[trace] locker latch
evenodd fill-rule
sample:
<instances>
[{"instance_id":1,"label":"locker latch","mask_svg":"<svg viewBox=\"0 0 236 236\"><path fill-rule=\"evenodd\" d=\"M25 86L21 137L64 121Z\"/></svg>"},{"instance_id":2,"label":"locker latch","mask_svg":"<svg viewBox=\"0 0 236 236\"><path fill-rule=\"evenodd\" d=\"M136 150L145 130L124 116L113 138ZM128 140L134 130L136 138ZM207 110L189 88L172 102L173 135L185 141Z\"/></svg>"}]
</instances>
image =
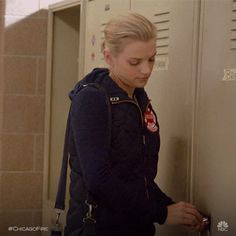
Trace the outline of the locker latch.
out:
<instances>
[{"instance_id":1,"label":"locker latch","mask_svg":"<svg viewBox=\"0 0 236 236\"><path fill-rule=\"evenodd\" d=\"M199 236L204 236L202 235L207 236L211 235L210 234L211 224L211 217L209 216L204 216L202 221L202 225L203 227L201 231L199 232Z\"/></svg>"}]
</instances>

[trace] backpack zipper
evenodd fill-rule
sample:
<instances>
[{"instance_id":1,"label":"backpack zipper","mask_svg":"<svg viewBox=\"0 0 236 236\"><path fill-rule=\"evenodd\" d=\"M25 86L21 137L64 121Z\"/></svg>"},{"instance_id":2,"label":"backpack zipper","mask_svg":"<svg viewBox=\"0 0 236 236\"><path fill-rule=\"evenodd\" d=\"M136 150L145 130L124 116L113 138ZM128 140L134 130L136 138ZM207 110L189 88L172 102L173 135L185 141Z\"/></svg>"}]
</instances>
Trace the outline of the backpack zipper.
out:
<instances>
[{"instance_id":1,"label":"backpack zipper","mask_svg":"<svg viewBox=\"0 0 236 236\"><path fill-rule=\"evenodd\" d=\"M144 123L144 119L141 108L140 107L137 101L129 100L125 99L127 100L115 101L111 101L112 104L117 104L126 103L126 102L134 104L138 109L140 114L142 126L143 129ZM144 174L144 183L146 192L146 196L149 201L149 192L147 186L147 178ZM142 135L143 141L143 145L147 144L146 143L146 140L145 135ZM149 106L150 102L149 102L146 107L147 108Z\"/></svg>"}]
</instances>

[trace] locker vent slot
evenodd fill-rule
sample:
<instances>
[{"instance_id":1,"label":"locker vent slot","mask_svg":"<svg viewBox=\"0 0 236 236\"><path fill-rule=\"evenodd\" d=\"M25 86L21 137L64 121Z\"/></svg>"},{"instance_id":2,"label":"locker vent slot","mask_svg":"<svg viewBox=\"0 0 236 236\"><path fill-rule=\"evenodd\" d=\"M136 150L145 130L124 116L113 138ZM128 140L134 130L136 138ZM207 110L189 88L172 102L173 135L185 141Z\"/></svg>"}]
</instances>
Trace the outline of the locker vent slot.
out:
<instances>
[{"instance_id":1,"label":"locker vent slot","mask_svg":"<svg viewBox=\"0 0 236 236\"><path fill-rule=\"evenodd\" d=\"M232 50L236 50L236 0L232 0L232 16L231 31L231 36L230 41L231 45L230 49Z\"/></svg>"},{"instance_id":2,"label":"locker vent slot","mask_svg":"<svg viewBox=\"0 0 236 236\"><path fill-rule=\"evenodd\" d=\"M157 29L157 39L156 43L157 47L157 58L163 56L167 56L168 58L169 50L169 43L170 19L170 11L168 10L163 10L158 12L153 15L153 23L156 25Z\"/></svg>"}]
</instances>

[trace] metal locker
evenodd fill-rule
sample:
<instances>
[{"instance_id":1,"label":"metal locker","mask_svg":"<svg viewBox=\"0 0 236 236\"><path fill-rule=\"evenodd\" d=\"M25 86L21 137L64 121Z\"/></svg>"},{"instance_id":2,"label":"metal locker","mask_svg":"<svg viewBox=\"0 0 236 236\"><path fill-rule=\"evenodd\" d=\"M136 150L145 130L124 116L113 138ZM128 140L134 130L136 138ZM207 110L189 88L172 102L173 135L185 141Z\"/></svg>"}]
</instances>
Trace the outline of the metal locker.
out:
<instances>
[{"instance_id":1,"label":"metal locker","mask_svg":"<svg viewBox=\"0 0 236 236\"><path fill-rule=\"evenodd\" d=\"M176 1L172 0L168 1L161 0L153 1L131 0L131 9L144 14L157 25L159 41L157 41L157 64L147 88L149 94L157 111L161 128L162 144L160 158L158 183L176 200L188 200L194 203L201 210L211 216L211 232L197 233L193 235L221 235L225 233L229 235L235 235L236 229L236 210L234 202L236 195L234 179L236 178L234 169L235 163L236 144L235 142L236 128L235 124L236 116L234 101L236 100L236 48L235 43L236 37L235 33L236 29L236 0L230 0ZM165 229L161 227L158 231L162 235L185 235L174 228L169 227Z\"/></svg>"},{"instance_id":2,"label":"metal locker","mask_svg":"<svg viewBox=\"0 0 236 236\"><path fill-rule=\"evenodd\" d=\"M85 71L84 69L85 74L89 73L93 68L98 67L105 67L107 66L104 60L103 55L101 52L101 45L104 39L103 31L108 20L115 15L124 13L130 10L130 0L86 0L86 27L85 38L86 36L85 43Z\"/></svg>"},{"instance_id":3,"label":"metal locker","mask_svg":"<svg viewBox=\"0 0 236 236\"><path fill-rule=\"evenodd\" d=\"M195 45L198 15L198 7L195 1L188 1L182 0L178 1L172 0L149 0L145 1L139 0L131 0L131 9L144 15L152 21L157 26L157 49L156 64L149 82L146 88L157 114L160 125L161 145L157 178L157 182L162 189L176 201L190 201L190 179L192 130L193 118L194 90L194 72L196 65L196 57L197 53ZM158 234L167 236L172 235L187 235L187 232L180 227L161 226L157 225Z\"/></svg>"},{"instance_id":4,"label":"metal locker","mask_svg":"<svg viewBox=\"0 0 236 236\"><path fill-rule=\"evenodd\" d=\"M213 236L222 235L228 235L232 236L236 234L236 205L235 207L236 191L235 184L236 174L235 170L236 164L236 127L235 123L236 119L236 111L235 107L236 95L236 50L235 43L236 38L235 34L236 30L236 0L204 0L201 5L201 17L199 57L197 95L194 152L194 190L193 194L195 202L203 208L203 210L211 215L211 232L208 234Z\"/></svg>"},{"instance_id":5,"label":"metal locker","mask_svg":"<svg viewBox=\"0 0 236 236\"><path fill-rule=\"evenodd\" d=\"M66 123L70 102L68 97L68 93L75 84L82 73L83 68L81 61L83 57L81 51L82 34L80 24L81 26L81 4L80 0L75 0L71 1L67 1L51 5L49 8L48 23L48 37L47 68L46 95L45 117L44 156L44 170L42 220L43 225L51 228L55 222L56 216L54 209L55 199L57 190L58 178L60 171L61 163L61 159L63 151L64 138ZM66 214L63 214L63 219L61 219L64 224ZM42 232L42 235L48 235L50 232ZM68 202L69 194L67 193L66 205Z\"/></svg>"}]
</instances>

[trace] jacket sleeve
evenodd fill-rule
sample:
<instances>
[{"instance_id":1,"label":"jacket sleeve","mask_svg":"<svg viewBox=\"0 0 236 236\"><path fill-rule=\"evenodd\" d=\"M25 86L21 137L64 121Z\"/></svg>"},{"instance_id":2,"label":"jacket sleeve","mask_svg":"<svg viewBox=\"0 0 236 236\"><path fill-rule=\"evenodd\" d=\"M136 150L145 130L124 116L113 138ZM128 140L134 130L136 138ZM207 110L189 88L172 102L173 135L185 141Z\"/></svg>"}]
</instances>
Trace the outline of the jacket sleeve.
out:
<instances>
[{"instance_id":1,"label":"jacket sleeve","mask_svg":"<svg viewBox=\"0 0 236 236\"><path fill-rule=\"evenodd\" d=\"M73 97L71 108L71 126L75 142L77 155L80 159L80 163L83 173L84 180L88 191L92 193L98 199L112 209L137 220L137 222L148 221L157 222L161 224L164 223L167 215L167 208L165 202L149 201L143 201L140 194L130 191L128 183L123 183L119 178L112 173L109 159L110 147L110 130L109 107L110 105L105 93L94 87L86 87Z\"/></svg>"},{"instance_id":2,"label":"jacket sleeve","mask_svg":"<svg viewBox=\"0 0 236 236\"><path fill-rule=\"evenodd\" d=\"M151 190L153 194L154 199L158 199L160 201L164 202L167 206L173 204L175 204L175 202L161 190L157 184L153 181L150 187Z\"/></svg>"}]
</instances>

